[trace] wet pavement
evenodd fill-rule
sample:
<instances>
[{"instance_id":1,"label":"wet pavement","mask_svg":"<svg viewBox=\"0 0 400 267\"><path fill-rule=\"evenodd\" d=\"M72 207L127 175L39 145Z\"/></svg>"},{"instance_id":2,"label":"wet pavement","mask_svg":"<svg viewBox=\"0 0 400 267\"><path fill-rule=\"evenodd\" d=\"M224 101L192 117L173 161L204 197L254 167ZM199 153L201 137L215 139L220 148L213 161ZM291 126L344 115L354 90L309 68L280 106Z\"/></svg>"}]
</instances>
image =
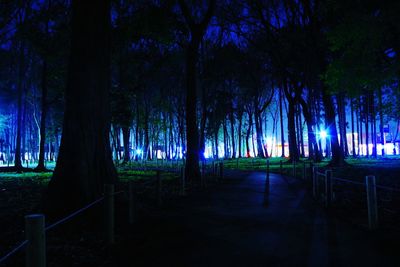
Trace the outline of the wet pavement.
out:
<instances>
[{"instance_id":1,"label":"wet pavement","mask_svg":"<svg viewBox=\"0 0 400 267\"><path fill-rule=\"evenodd\" d=\"M140 221L131 227L121 243L116 245L113 260L115 266L400 266L400 259L399 243L395 238L347 224L330 215L314 201L301 182L275 174L270 175L270 184L269 205L264 204L265 172L232 172L226 171L226 179L216 186L169 203L162 209L142 217Z\"/></svg>"}]
</instances>

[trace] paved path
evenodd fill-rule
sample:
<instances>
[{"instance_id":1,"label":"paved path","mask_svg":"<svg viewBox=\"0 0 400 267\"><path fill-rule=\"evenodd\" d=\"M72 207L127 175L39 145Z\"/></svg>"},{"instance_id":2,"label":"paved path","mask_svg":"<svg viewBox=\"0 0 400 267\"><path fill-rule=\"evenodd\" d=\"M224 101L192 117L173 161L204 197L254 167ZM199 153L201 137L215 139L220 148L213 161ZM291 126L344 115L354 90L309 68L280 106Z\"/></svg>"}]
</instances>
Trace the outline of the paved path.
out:
<instances>
[{"instance_id":1,"label":"paved path","mask_svg":"<svg viewBox=\"0 0 400 267\"><path fill-rule=\"evenodd\" d=\"M278 175L271 174L271 191L269 204L266 208L263 204L263 194L265 174L261 172L227 172L226 176L230 177L220 185L205 192L199 193L172 203L162 211L142 219L133 229L124 242L116 247L115 266L291 266L399 266L395 261L399 246L391 241L385 240L358 227L351 226L329 217L312 199L300 183L292 180L287 181Z\"/></svg>"}]
</instances>

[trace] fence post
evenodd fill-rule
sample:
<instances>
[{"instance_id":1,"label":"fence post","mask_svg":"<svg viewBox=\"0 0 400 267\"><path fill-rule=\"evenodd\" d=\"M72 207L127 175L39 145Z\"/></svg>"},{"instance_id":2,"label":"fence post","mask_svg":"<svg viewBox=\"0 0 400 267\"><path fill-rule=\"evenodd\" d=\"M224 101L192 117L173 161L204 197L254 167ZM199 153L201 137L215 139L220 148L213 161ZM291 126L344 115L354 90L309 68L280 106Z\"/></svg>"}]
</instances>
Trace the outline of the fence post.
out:
<instances>
[{"instance_id":1,"label":"fence post","mask_svg":"<svg viewBox=\"0 0 400 267\"><path fill-rule=\"evenodd\" d=\"M237 157L236 160L236 169L239 169L239 157Z\"/></svg>"},{"instance_id":2,"label":"fence post","mask_svg":"<svg viewBox=\"0 0 400 267\"><path fill-rule=\"evenodd\" d=\"M314 198L317 198L318 196L318 181L317 168L313 166L312 169L312 178L313 194Z\"/></svg>"},{"instance_id":3,"label":"fence post","mask_svg":"<svg viewBox=\"0 0 400 267\"><path fill-rule=\"evenodd\" d=\"M283 163L281 159L280 161L280 175L284 174L283 173Z\"/></svg>"},{"instance_id":4,"label":"fence post","mask_svg":"<svg viewBox=\"0 0 400 267\"><path fill-rule=\"evenodd\" d=\"M293 158L293 177L296 178L296 162Z\"/></svg>"},{"instance_id":5,"label":"fence post","mask_svg":"<svg viewBox=\"0 0 400 267\"><path fill-rule=\"evenodd\" d=\"M157 187L156 185L157 193L157 205L160 206L162 205L162 181L161 177L160 170L157 170L156 173L156 177Z\"/></svg>"},{"instance_id":6,"label":"fence post","mask_svg":"<svg viewBox=\"0 0 400 267\"><path fill-rule=\"evenodd\" d=\"M326 201L325 203L327 208L329 208L331 206L332 200L332 171L330 170L326 170L325 173L325 193Z\"/></svg>"},{"instance_id":7,"label":"fence post","mask_svg":"<svg viewBox=\"0 0 400 267\"><path fill-rule=\"evenodd\" d=\"M106 239L109 244L113 244L115 240L114 239L114 185L112 184L106 184L104 185L105 205L105 219L106 235Z\"/></svg>"},{"instance_id":8,"label":"fence post","mask_svg":"<svg viewBox=\"0 0 400 267\"><path fill-rule=\"evenodd\" d=\"M303 180L306 181L306 162L303 162Z\"/></svg>"},{"instance_id":9,"label":"fence post","mask_svg":"<svg viewBox=\"0 0 400 267\"><path fill-rule=\"evenodd\" d=\"M46 253L45 222L45 216L42 214L33 214L25 216L25 224L26 238L28 241L26 251L26 267L46 267Z\"/></svg>"},{"instance_id":10,"label":"fence post","mask_svg":"<svg viewBox=\"0 0 400 267\"><path fill-rule=\"evenodd\" d=\"M186 192L185 191L185 168L183 165L181 168L181 185L180 194L181 196L185 196Z\"/></svg>"},{"instance_id":11,"label":"fence post","mask_svg":"<svg viewBox=\"0 0 400 267\"><path fill-rule=\"evenodd\" d=\"M369 175L365 177L366 181L367 200L368 208L368 213L369 229L372 230L376 229L378 226L378 213L377 204L376 185L375 176Z\"/></svg>"},{"instance_id":12,"label":"fence post","mask_svg":"<svg viewBox=\"0 0 400 267\"><path fill-rule=\"evenodd\" d=\"M269 204L269 200L270 184L270 164L269 160L267 160L266 173L265 189L264 196L264 205L268 206L267 205Z\"/></svg>"},{"instance_id":13,"label":"fence post","mask_svg":"<svg viewBox=\"0 0 400 267\"><path fill-rule=\"evenodd\" d=\"M309 178L312 183L313 181L313 169L314 165L311 161L310 163L309 170L309 177L311 178Z\"/></svg>"},{"instance_id":14,"label":"fence post","mask_svg":"<svg viewBox=\"0 0 400 267\"><path fill-rule=\"evenodd\" d=\"M134 185L133 181L129 181L128 187L129 186L128 190L129 194L129 223L132 224L135 222L136 204L135 198Z\"/></svg>"},{"instance_id":15,"label":"fence post","mask_svg":"<svg viewBox=\"0 0 400 267\"><path fill-rule=\"evenodd\" d=\"M224 176L223 169L223 163L222 161L219 165L220 169L220 179L222 180Z\"/></svg>"}]
</instances>

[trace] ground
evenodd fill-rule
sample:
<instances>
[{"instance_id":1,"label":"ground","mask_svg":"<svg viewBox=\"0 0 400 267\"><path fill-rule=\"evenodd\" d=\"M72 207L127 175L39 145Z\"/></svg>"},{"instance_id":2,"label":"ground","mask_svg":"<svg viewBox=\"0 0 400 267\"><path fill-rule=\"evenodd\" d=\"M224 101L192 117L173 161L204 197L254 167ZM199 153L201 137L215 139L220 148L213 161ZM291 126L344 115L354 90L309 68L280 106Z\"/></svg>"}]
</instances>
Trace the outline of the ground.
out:
<instances>
[{"instance_id":1,"label":"ground","mask_svg":"<svg viewBox=\"0 0 400 267\"><path fill-rule=\"evenodd\" d=\"M189 191L186 197L179 196L179 162L164 162L141 164L136 163L119 167L121 182L116 190L126 190L127 180L134 180L138 203L137 222L132 226L127 224L127 197L123 194L117 197L116 246L109 247L102 240L101 205L49 233L47 237L49 266L149 266L162 264L166 266L260 266L268 264L274 266L319 266L323 265L342 266L362 265L369 266L396 266L390 263L398 260L394 248L398 247L399 228L398 194L393 193L381 195L383 201L380 206L381 229L374 232L368 231L363 190L337 184L335 191L337 198L333 209L326 211L321 203L312 198L308 183L302 180L303 163L298 163L296 179L271 173L271 190L267 207L264 202L266 159L242 159L225 161L225 180L216 182L214 176L209 175L207 188L203 188L198 184L189 184ZM35 173L15 174L7 173L0 176L1 225L2 231L1 238L0 255L4 254L23 238L23 215L40 211L41 195L52 173L39 174ZM399 161L395 159L379 160L352 160L349 169L334 170L335 176L362 182L364 175L373 173L379 178L377 182L397 188L399 168ZM169 170L162 173L165 199L162 207L157 207L155 199L155 171L157 167ZM22 266L24 253L20 252L4 266ZM270 159L270 170L276 173L280 172L279 159ZM292 165L283 163L283 174L292 174ZM211 173L210 162L206 169ZM321 168L327 163L323 162Z\"/></svg>"}]
</instances>

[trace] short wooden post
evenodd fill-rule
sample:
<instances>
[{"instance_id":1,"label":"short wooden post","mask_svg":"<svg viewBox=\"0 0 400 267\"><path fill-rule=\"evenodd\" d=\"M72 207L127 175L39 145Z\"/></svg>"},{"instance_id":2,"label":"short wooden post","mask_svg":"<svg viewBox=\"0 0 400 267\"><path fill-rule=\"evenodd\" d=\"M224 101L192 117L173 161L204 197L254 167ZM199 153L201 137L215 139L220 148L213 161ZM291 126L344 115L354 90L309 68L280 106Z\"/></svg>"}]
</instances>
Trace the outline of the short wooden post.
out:
<instances>
[{"instance_id":1,"label":"short wooden post","mask_svg":"<svg viewBox=\"0 0 400 267\"><path fill-rule=\"evenodd\" d=\"M134 188L134 183L133 181L129 181L128 187L129 197L128 202L129 200L129 219L129 223L132 224L135 222L136 218L136 202Z\"/></svg>"},{"instance_id":2,"label":"short wooden post","mask_svg":"<svg viewBox=\"0 0 400 267\"><path fill-rule=\"evenodd\" d=\"M266 173L265 189L264 196L264 205L266 205L266 207L269 203L270 184L270 164L269 160L267 160Z\"/></svg>"},{"instance_id":3,"label":"short wooden post","mask_svg":"<svg viewBox=\"0 0 400 267\"><path fill-rule=\"evenodd\" d=\"M309 168L309 178L312 183L313 181L313 169L314 165L311 161L310 163Z\"/></svg>"},{"instance_id":4,"label":"short wooden post","mask_svg":"<svg viewBox=\"0 0 400 267\"><path fill-rule=\"evenodd\" d=\"M26 238L28 241L26 251L26 267L46 267L46 248L45 225L45 216L42 214L33 214L25 216L25 226Z\"/></svg>"},{"instance_id":5,"label":"short wooden post","mask_svg":"<svg viewBox=\"0 0 400 267\"><path fill-rule=\"evenodd\" d=\"M302 174L303 178L304 182L306 179L306 175L307 177L306 172L306 162L303 162L303 176Z\"/></svg>"},{"instance_id":6,"label":"short wooden post","mask_svg":"<svg viewBox=\"0 0 400 267\"><path fill-rule=\"evenodd\" d=\"M220 169L220 179L222 180L224 176L223 170L224 172L223 167L223 163L222 161L219 165Z\"/></svg>"},{"instance_id":7,"label":"short wooden post","mask_svg":"<svg viewBox=\"0 0 400 267\"><path fill-rule=\"evenodd\" d=\"M201 170L201 187L204 188L206 187L205 174L205 161L202 161Z\"/></svg>"},{"instance_id":8,"label":"short wooden post","mask_svg":"<svg viewBox=\"0 0 400 267\"><path fill-rule=\"evenodd\" d=\"M185 181L185 168L186 167L182 166L180 172L181 170L181 185L180 194L181 196L185 196L186 195L185 186L186 188Z\"/></svg>"},{"instance_id":9,"label":"short wooden post","mask_svg":"<svg viewBox=\"0 0 400 267\"><path fill-rule=\"evenodd\" d=\"M280 175L284 174L283 173L283 163L281 159L280 161Z\"/></svg>"},{"instance_id":10,"label":"short wooden post","mask_svg":"<svg viewBox=\"0 0 400 267\"><path fill-rule=\"evenodd\" d=\"M240 157L236 158L236 169L239 169L239 158Z\"/></svg>"},{"instance_id":11,"label":"short wooden post","mask_svg":"<svg viewBox=\"0 0 400 267\"><path fill-rule=\"evenodd\" d=\"M296 162L297 161L293 160L293 177L296 178Z\"/></svg>"},{"instance_id":12,"label":"short wooden post","mask_svg":"<svg viewBox=\"0 0 400 267\"><path fill-rule=\"evenodd\" d=\"M367 198L368 210L368 214L369 230L373 230L378 228L378 215L377 200L376 187L376 183L375 176L369 175L365 177L366 183Z\"/></svg>"},{"instance_id":13,"label":"short wooden post","mask_svg":"<svg viewBox=\"0 0 400 267\"><path fill-rule=\"evenodd\" d=\"M115 240L114 237L114 185L112 184L106 184L104 185L105 207L105 226L106 240L109 244L113 244Z\"/></svg>"},{"instance_id":14,"label":"short wooden post","mask_svg":"<svg viewBox=\"0 0 400 267\"><path fill-rule=\"evenodd\" d=\"M325 205L328 209L331 205L332 201L332 171L330 170L326 170L325 173L325 196L326 198Z\"/></svg>"},{"instance_id":15,"label":"short wooden post","mask_svg":"<svg viewBox=\"0 0 400 267\"><path fill-rule=\"evenodd\" d=\"M157 187L156 185L157 193L157 205L160 206L162 205L162 182L160 170L157 170L156 173L156 177Z\"/></svg>"},{"instance_id":16,"label":"short wooden post","mask_svg":"<svg viewBox=\"0 0 400 267\"><path fill-rule=\"evenodd\" d=\"M317 168L313 166L312 169L312 178L313 194L314 198L318 198L318 183Z\"/></svg>"}]
</instances>

